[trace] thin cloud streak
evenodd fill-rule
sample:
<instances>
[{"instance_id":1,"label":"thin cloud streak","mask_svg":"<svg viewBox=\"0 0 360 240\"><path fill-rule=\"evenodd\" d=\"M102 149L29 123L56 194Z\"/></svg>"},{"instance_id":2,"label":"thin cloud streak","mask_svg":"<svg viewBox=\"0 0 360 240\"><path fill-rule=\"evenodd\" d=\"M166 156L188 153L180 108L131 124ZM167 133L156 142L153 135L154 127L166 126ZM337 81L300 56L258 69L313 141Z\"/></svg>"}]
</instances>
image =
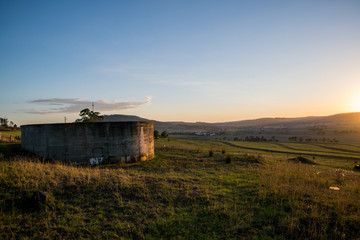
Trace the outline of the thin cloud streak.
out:
<instances>
[{"instance_id":1,"label":"thin cloud streak","mask_svg":"<svg viewBox=\"0 0 360 240\"><path fill-rule=\"evenodd\" d=\"M146 101L140 102L123 102L115 101L109 102L105 100L91 101L78 98L60 98L42 99L32 100L27 103L33 104L49 106L57 106L55 107L50 107L44 110L31 109L25 113L32 114L41 114L64 113L75 113L85 108L90 108L93 102L95 106L95 111L118 111L136 108L138 108L151 103L151 97L147 97Z\"/></svg>"},{"instance_id":2,"label":"thin cloud streak","mask_svg":"<svg viewBox=\"0 0 360 240\"><path fill-rule=\"evenodd\" d=\"M151 84L157 85L182 87L205 86L210 86L214 84L210 81L201 81L193 79L193 77L186 75L173 73L171 74L167 73L171 70L157 66L146 66L141 67L129 66L112 66L114 67L100 68L98 71L103 74L111 74L117 76L122 75L128 78L133 78L142 80L147 82Z\"/></svg>"}]
</instances>

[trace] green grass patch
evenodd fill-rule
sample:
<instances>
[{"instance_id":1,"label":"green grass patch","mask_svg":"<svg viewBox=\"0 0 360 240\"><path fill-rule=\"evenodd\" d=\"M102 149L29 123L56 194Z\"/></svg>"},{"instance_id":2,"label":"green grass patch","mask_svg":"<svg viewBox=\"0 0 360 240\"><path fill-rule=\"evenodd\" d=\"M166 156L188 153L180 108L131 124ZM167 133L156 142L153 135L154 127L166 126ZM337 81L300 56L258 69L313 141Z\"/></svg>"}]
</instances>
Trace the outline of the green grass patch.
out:
<instances>
[{"instance_id":1,"label":"green grass patch","mask_svg":"<svg viewBox=\"0 0 360 240\"><path fill-rule=\"evenodd\" d=\"M21 130L1 130L0 128L0 142L14 142L19 143L21 138Z\"/></svg>"}]
</instances>

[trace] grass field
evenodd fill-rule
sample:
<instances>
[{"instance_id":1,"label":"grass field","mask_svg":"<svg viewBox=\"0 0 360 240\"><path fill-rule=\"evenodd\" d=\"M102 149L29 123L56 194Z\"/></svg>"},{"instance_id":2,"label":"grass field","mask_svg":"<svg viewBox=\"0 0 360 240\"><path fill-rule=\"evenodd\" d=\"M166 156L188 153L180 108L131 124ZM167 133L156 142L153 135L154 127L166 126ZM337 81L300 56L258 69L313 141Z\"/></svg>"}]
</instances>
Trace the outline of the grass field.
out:
<instances>
[{"instance_id":1,"label":"grass field","mask_svg":"<svg viewBox=\"0 0 360 240\"><path fill-rule=\"evenodd\" d=\"M18 144L3 144L0 163L0 239L290 239L360 239L360 173L352 170L355 164L360 162L360 156L356 153L360 147L356 145L325 144L265 143L254 143L223 141L206 141L174 140L156 140L156 158L146 162L95 167L77 167L54 163L44 163L34 157L19 152ZM40 203L35 207L28 204L32 194L37 191L46 193L46 204ZM286 159L300 154L314 161L318 165L312 165L290 162ZM329 187L339 187L338 191L330 190ZM225 163L226 159L231 160L229 164Z\"/></svg>"},{"instance_id":2,"label":"grass field","mask_svg":"<svg viewBox=\"0 0 360 240\"><path fill-rule=\"evenodd\" d=\"M21 137L21 130L0 130L0 142L19 142L21 141L15 138L16 137Z\"/></svg>"}]
</instances>

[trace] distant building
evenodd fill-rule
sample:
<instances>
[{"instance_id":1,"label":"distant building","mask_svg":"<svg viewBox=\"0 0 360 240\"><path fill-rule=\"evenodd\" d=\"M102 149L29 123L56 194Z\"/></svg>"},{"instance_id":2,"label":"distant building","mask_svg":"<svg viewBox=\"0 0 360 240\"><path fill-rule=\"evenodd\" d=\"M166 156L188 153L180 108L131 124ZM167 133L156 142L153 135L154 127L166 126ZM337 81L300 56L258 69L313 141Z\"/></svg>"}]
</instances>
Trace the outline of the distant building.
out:
<instances>
[{"instance_id":1,"label":"distant building","mask_svg":"<svg viewBox=\"0 0 360 240\"><path fill-rule=\"evenodd\" d=\"M195 133L195 135L200 136L215 136L216 134L215 133L203 132L199 132Z\"/></svg>"}]
</instances>

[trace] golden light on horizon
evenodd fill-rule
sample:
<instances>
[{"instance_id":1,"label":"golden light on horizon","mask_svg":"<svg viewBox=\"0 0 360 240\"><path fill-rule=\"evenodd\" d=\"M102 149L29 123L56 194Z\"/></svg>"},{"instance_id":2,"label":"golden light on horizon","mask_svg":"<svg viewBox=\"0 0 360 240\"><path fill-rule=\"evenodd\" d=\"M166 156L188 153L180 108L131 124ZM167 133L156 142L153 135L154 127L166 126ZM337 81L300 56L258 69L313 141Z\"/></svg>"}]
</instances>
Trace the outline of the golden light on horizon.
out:
<instances>
[{"instance_id":1,"label":"golden light on horizon","mask_svg":"<svg viewBox=\"0 0 360 240\"><path fill-rule=\"evenodd\" d=\"M354 109L356 112L360 112L360 94L359 97L358 95L356 99L355 97L354 105Z\"/></svg>"}]
</instances>

